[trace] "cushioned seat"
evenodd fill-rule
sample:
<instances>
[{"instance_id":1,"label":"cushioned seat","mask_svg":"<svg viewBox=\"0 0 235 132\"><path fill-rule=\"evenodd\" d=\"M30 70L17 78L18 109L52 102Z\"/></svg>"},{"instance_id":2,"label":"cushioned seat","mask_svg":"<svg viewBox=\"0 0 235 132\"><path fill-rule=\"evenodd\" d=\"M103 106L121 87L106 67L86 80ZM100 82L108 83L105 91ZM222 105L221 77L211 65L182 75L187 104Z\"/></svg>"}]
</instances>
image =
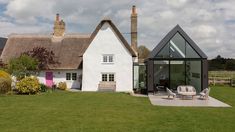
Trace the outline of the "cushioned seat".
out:
<instances>
[{"instance_id":1,"label":"cushioned seat","mask_svg":"<svg viewBox=\"0 0 235 132\"><path fill-rule=\"evenodd\" d=\"M177 89L178 94L181 95L182 99L184 96L192 96L192 99L194 95L195 96L196 95L196 91L194 87L193 86L185 85L187 86L180 85L182 86L178 86Z\"/></svg>"}]
</instances>

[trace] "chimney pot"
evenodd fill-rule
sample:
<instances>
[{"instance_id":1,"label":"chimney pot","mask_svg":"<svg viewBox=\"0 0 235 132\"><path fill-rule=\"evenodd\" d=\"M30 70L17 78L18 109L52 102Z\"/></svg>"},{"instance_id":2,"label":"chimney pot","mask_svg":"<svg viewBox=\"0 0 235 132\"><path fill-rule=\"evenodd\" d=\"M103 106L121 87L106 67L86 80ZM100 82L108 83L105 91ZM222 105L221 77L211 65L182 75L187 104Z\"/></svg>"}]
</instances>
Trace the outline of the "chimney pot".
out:
<instances>
[{"instance_id":1,"label":"chimney pot","mask_svg":"<svg viewBox=\"0 0 235 132\"><path fill-rule=\"evenodd\" d=\"M56 15L56 21L59 21L60 17L58 13Z\"/></svg>"},{"instance_id":2,"label":"chimney pot","mask_svg":"<svg viewBox=\"0 0 235 132\"><path fill-rule=\"evenodd\" d=\"M132 7L132 14L136 14L137 13L136 8L136 6L134 4Z\"/></svg>"}]
</instances>

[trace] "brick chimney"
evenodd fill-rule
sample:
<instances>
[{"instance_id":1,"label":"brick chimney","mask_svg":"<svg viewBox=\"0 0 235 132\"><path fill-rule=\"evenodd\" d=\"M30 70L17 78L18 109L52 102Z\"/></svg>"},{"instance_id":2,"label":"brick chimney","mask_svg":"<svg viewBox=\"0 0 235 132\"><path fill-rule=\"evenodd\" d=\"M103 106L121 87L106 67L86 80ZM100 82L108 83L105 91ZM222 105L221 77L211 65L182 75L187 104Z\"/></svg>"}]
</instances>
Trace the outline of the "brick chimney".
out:
<instances>
[{"instance_id":1,"label":"brick chimney","mask_svg":"<svg viewBox=\"0 0 235 132\"><path fill-rule=\"evenodd\" d=\"M60 18L59 14L56 14L56 18L54 24L54 30L53 35L57 37L64 36L65 30L65 24L63 20L60 20Z\"/></svg>"},{"instance_id":2,"label":"brick chimney","mask_svg":"<svg viewBox=\"0 0 235 132\"><path fill-rule=\"evenodd\" d=\"M137 56L138 54L137 39L137 13L136 6L134 5L132 6L131 21L131 45L132 49L136 52Z\"/></svg>"}]
</instances>

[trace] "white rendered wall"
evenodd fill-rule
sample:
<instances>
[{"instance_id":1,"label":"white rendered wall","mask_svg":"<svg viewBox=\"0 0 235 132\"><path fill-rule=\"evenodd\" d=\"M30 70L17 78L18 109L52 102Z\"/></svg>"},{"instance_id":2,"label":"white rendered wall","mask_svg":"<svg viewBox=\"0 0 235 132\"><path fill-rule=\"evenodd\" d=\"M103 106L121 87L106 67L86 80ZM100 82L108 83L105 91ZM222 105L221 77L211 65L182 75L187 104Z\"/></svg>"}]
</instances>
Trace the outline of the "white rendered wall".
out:
<instances>
[{"instance_id":1,"label":"white rendered wall","mask_svg":"<svg viewBox=\"0 0 235 132\"><path fill-rule=\"evenodd\" d=\"M120 91L131 92L133 87L133 60L132 56L119 39L113 31L109 24L105 23L94 39L91 43L86 51L83 56L83 80L82 91L97 91L98 89L98 85L101 80L101 73L115 73L116 89L116 91ZM112 64L106 64L102 63L102 60L103 54L113 54L114 56L114 63Z\"/></svg>"},{"instance_id":2,"label":"white rendered wall","mask_svg":"<svg viewBox=\"0 0 235 132\"><path fill-rule=\"evenodd\" d=\"M46 72L53 72L53 81L56 85L57 84L60 82L66 82L67 86L67 88L80 88L81 79L80 81L79 76L80 75L82 74L82 70L78 69L80 70L58 70L42 71L40 72L37 78L38 78L40 83L46 84L46 80L45 78ZM66 80L66 73L77 73L77 80Z\"/></svg>"}]
</instances>

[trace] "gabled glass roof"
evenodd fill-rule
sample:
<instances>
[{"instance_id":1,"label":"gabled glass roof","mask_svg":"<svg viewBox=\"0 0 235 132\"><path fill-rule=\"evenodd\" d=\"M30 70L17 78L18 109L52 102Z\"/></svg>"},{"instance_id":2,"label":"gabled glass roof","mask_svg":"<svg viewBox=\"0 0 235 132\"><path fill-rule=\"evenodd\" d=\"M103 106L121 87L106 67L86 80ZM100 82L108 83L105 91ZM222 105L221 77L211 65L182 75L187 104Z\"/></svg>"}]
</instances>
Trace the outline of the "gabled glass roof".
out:
<instances>
[{"instance_id":1,"label":"gabled glass roof","mask_svg":"<svg viewBox=\"0 0 235 132\"><path fill-rule=\"evenodd\" d=\"M177 32L171 40L170 38L170 40L160 51L155 57L158 58L200 58L200 57L197 52L193 49L185 39Z\"/></svg>"},{"instance_id":2,"label":"gabled glass roof","mask_svg":"<svg viewBox=\"0 0 235 132\"><path fill-rule=\"evenodd\" d=\"M177 26L172 29L159 43L151 52L148 58L171 58L200 58L207 59L207 57L206 55L195 43L183 30L178 24Z\"/></svg>"}]
</instances>

